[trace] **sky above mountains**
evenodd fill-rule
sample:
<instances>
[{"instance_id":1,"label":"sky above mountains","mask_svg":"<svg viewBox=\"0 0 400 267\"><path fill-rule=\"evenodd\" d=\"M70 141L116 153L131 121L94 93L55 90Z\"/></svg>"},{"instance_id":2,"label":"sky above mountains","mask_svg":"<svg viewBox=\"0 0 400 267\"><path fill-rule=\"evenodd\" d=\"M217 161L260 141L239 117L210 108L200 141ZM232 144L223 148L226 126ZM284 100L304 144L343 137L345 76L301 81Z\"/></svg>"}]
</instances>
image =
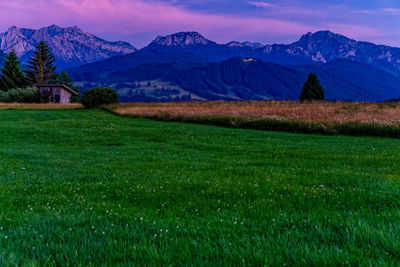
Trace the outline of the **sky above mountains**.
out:
<instances>
[{"instance_id":1,"label":"sky above mountains","mask_svg":"<svg viewBox=\"0 0 400 267\"><path fill-rule=\"evenodd\" d=\"M9 26L15 25L19 27L38 28L54 24L61 26L77 25L87 31L111 40L122 40L127 41L139 48L149 43L155 36L169 34L180 31L198 31L210 39L223 43L234 40L241 41L255 41L263 43L287 43L295 41L304 33L322 30L329 30L355 39L400 47L400 0L323 0L271 0L267 1L253 0L167 0L160 1L145 0L0 0L0 31L6 31Z\"/></svg>"}]
</instances>

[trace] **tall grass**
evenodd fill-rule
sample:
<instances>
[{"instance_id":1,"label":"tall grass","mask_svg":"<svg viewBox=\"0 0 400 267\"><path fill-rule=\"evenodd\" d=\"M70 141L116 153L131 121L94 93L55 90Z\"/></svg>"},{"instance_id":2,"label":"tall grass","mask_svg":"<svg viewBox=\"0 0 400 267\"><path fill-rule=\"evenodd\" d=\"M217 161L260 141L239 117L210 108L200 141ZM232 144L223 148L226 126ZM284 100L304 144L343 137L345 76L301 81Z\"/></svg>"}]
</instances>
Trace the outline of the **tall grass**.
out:
<instances>
[{"instance_id":1,"label":"tall grass","mask_svg":"<svg viewBox=\"0 0 400 267\"><path fill-rule=\"evenodd\" d=\"M164 121L189 122L237 128L283 131L301 133L338 134L364 136L400 137L400 105L396 103L374 103L318 102L301 103L296 102L259 101L227 102L219 101L215 102L152 103L148 104L140 103L125 104L106 107L109 111L121 115L135 117L141 117Z\"/></svg>"},{"instance_id":2,"label":"tall grass","mask_svg":"<svg viewBox=\"0 0 400 267\"><path fill-rule=\"evenodd\" d=\"M19 103L18 103L0 103L0 110L61 110L76 109L80 109L84 107L80 104L78 103L64 104L54 104L50 103L42 104Z\"/></svg>"}]
</instances>

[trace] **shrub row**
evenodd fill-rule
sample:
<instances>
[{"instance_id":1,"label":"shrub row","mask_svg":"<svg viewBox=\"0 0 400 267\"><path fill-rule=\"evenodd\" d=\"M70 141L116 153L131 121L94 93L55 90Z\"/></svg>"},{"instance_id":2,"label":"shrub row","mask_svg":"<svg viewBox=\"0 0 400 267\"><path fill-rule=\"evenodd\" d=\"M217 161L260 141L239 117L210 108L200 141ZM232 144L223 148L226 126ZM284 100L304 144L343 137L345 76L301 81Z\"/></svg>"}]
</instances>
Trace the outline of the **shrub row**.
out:
<instances>
[{"instance_id":1,"label":"shrub row","mask_svg":"<svg viewBox=\"0 0 400 267\"><path fill-rule=\"evenodd\" d=\"M28 87L24 88L18 88L7 91L1 91L0 89L0 102L7 103L39 103L40 101L40 93L38 88L34 87Z\"/></svg>"}]
</instances>

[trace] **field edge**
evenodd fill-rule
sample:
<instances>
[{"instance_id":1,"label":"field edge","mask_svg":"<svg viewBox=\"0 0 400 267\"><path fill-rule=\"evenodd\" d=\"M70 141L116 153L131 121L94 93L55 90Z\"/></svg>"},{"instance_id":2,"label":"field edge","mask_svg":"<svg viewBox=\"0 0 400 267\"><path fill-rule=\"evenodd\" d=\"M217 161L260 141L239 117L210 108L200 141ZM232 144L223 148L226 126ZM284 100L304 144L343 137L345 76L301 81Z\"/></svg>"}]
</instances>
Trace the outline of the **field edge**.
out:
<instances>
[{"instance_id":1,"label":"field edge","mask_svg":"<svg viewBox=\"0 0 400 267\"><path fill-rule=\"evenodd\" d=\"M190 116L176 115L168 113L162 113L149 115L145 114L122 114L117 112L115 104L108 106L103 106L101 109L117 116L129 118L140 118L153 120L157 121L191 123L205 125L242 129L249 129L267 131L274 131L294 133L312 134L333 135L359 136L376 137L400 138L400 126L387 124L359 122L355 121L342 123L336 122L309 122L293 119L266 118L258 119L245 118L226 115L221 116L215 115L194 115Z\"/></svg>"}]
</instances>

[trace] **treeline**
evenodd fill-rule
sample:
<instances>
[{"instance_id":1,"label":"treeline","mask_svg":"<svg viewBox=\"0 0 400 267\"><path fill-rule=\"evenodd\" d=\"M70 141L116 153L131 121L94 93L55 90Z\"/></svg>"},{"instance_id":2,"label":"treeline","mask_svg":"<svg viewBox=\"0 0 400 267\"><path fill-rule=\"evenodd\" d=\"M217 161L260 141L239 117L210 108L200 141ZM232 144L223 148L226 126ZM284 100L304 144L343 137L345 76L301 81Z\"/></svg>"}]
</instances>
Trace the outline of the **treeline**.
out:
<instances>
[{"instance_id":1,"label":"treeline","mask_svg":"<svg viewBox=\"0 0 400 267\"><path fill-rule=\"evenodd\" d=\"M78 89L73 87L73 79L64 71L57 73L57 68L54 63L55 62L55 58L51 50L47 44L41 41L36 47L33 55L24 69L21 68L21 64L15 51L11 50L7 55L5 62L1 71L0 80L0 102L15 102L34 103L41 102L39 89L33 86L36 84L51 84L55 83L64 84L70 87L79 93ZM79 97L74 96L72 99L73 103L79 101Z\"/></svg>"}]
</instances>

